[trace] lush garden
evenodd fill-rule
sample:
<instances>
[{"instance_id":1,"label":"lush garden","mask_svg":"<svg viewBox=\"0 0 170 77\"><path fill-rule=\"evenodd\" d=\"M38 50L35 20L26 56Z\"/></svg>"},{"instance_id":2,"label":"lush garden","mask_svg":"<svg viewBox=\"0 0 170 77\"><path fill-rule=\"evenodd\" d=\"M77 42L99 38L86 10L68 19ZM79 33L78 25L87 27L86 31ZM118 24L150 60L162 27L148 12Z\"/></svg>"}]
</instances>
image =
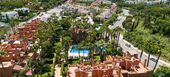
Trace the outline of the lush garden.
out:
<instances>
[{"instance_id":1,"label":"lush garden","mask_svg":"<svg viewBox=\"0 0 170 77\"><path fill-rule=\"evenodd\" d=\"M70 12L63 12L61 16L66 16L59 20L58 21L58 17L54 16L47 21L49 22L42 22L36 34L37 39L38 43L33 45L32 51L36 51L40 48L42 50L38 59L34 60L29 60L24 70L16 74L23 76L23 73L30 69L34 70L33 75L39 77L37 76L48 77L54 77L54 69L56 64L59 64L61 67L61 74L65 77L67 74L67 68L68 64L75 64L80 63L84 60L88 60L87 64L93 62L104 61L107 54L108 55L122 55L121 49L118 45L119 37L120 33L125 32L121 28L116 28L112 30L108 28L109 24L110 24L116 20L117 16L116 14L113 14L111 18L105 21L97 17L92 17L94 20L94 24L87 23L88 18L84 15L79 14ZM133 16L128 16L124 23L123 22L123 26L126 30L124 38L129 41L133 44L140 49L156 55L160 52L157 51L162 51L162 58L166 59L166 60L170 61L169 55L170 45L169 40L170 34L169 35L170 27L170 17L169 12L170 14L169 6L165 4L161 4L149 6L145 6L144 4L134 5L128 5L121 2L117 5L123 7L128 7L128 8ZM68 57L68 51L71 45L78 45L78 49L87 49L91 52L88 57L81 57L74 59ZM35 10L42 5L43 9L46 10L64 2L64 0L40 0L42 3L33 4L36 6L30 6L30 8ZM169 77L169 68L165 67L159 67L154 74L154 77ZM14 9L11 7L20 7L26 4L21 4L17 6L13 4L8 8L4 8L4 10L9 9ZM13 28L12 24L13 25L17 24L19 20L13 20L9 22L11 24L11 28ZM82 30L75 34L79 39L73 39L74 29L75 31ZM81 16L83 20L75 20L76 18ZM8 3L4 5L0 3L0 6L7 6ZM102 51L101 47L103 47L107 50ZM101 5L102 8L106 5ZM83 31L87 29L89 31ZM119 7L119 12L121 11ZM5 37L0 37L1 39ZM15 2L20 1L18 0ZM89 4L91 3L86 3ZM100 28L98 29L95 28Z\"/></svg>"},{"instance_id":2,"label":"lush garden","mask_svg":"<svg viewBox=\"0 0 170 77\"><path fill-rule=\"evenodd\" d=\"M1 13L0 16L0 22L4 22L9 24L9 26L0 27L1 31L0 29L0 39L4 38L4 34L6 34L11 30L13 31L16 25L20 23L18 22L23 22L28 20L30 19L39 13L39 11L47 10L54 7L54 6L61 5L59 4L64 3L64 0L39 0L39 2L36 1L38 0L13 0L9 1L4 1L0 2L0 10L1 8L0 12L12 11L13 10L16 8L28 7L30 10L30 12L28 12L18 11L18 13L20 17L17 19L9 19L9 17L5 17L7 18L2 20ZM41 6L44 9L40 9Z\"/></svg>"},{"instance_id":3,"label":"lush garden","mask_svg":"<svg viewBox=\"0 0 170 77\"><path fill-rule=\"evenodd\" d=\"M101 23L105 25L99 25L98 21L93 24L94 25L87 23L86 19L87 20L86 16L77 14L73 12L74 13L69 12L71 13L65 12L67 13L60 13L65 17L60 20L58 20L58 17L54 16L47 21L49 22L42 22L40 27L36 34L38 44L33 46L33 49L37 50L37 49L41 48L42 50L40 54L40 58L36 61L35 60L36 64L31 64L34 66L29 65L29 67L31 67L35 69L35 70L34 74L37 75L47 75L45 74L52 76L54 75L54 70L45 70L46 68L51 69L49 68L54 69L54 66L57 62L57 64L61 65L62 69L61 68L63 77L64 76L67 70L66 68L68 64L74 64L79 63L84 60L84 59L90 61L87 63L102 61L106 60L105 59L106 55L121 55L121 49L118 45L118 40L116 40L116 37L123 31L121 28L117 28L113 30L108 29L108 25L113 21L116 20L117 15L112 15L112 17L107 21L103 21L105 22ZM76 44L78 45L78 49L85 49L83 48L90 50L90 53L88 57L87 58L83 57L80 57L77 59L68 58L68 51L71 45L74 45L72 44ZM77 40L73 39L74 30L75 30L78 29L84 30L88 29L90 31L84 32L79 32L75 35L79 38L81 38L81 40ZM79 20L76 21L77 16L78 17L81 16L82 18L83 19ZM101 47L105 47L106 49L106 51L102 52ZM34 65L39 65L38 63L42 64L41 69L40 67ZM99 28L100 26L100 30L95 29L98 28ZM108 38L111 37L111 39ZM54 61L51 60L53 59Z\"/></svg>"},{"instance_id":4,"label":"lush garden","mask_svg":"<svg viewBox=\"0 0 170 77\"><path fill-rule=\"evenodd\" d=\"M154 72L153 77L169 77L170 75L170 68L162 66L160 67Z\"/></svg>"},{"instance_id":5,"label":"lush garden","mask_svg":"<svg viewBox=\"0 0 170 77\"><path fill-rule=\"evenodd\" d=\"M13 10L15 8L19 8L24 6L25 2L22 2L25 0L12 0L10 1L4 1L0 2L0 10L1 8L0 13L2 11L6 11Z\"/></svg>"},{"instance_id":6,"label":"lush garden","mask_svg":"<svg viewBox=\"0 0 170 77\"><path fill-rule=\"evenodd\" d=\"M16 8L27 7L31 9L31 11L34 11L47 10L54 7L54 6L59 5L65 1L66 0L11 0L9 1L4 1L0 2L0 8L1 10L0 11L7 11L12 10Z\"/></svg>"}]
</instances>

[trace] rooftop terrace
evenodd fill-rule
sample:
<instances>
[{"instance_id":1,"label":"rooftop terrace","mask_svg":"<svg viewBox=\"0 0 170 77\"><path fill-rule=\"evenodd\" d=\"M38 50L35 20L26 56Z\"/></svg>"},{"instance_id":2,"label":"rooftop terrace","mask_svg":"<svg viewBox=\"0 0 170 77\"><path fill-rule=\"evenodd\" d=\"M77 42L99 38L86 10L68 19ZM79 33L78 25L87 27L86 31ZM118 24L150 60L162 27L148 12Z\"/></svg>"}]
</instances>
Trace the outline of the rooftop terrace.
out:
<instances>
[{"instance_id":1,"label":"rooftop terrace","mask_svg":"<svg viewBox=\"0 0 170 77\"><path fill-rule=\"evenodd\" d=\"M94 64L83 64L85 63L74 65L69 65L69 76L72 77L104 77L102 76L107 77L151 77L152 75L152 71L147 67L146 66L146 61L143 63L138 59L134 57L133 56L128 54L124 54L123 57L113 56L107 56L107 57L106 61L102 62L98 62Z\"/></svg>"}]
</instances>

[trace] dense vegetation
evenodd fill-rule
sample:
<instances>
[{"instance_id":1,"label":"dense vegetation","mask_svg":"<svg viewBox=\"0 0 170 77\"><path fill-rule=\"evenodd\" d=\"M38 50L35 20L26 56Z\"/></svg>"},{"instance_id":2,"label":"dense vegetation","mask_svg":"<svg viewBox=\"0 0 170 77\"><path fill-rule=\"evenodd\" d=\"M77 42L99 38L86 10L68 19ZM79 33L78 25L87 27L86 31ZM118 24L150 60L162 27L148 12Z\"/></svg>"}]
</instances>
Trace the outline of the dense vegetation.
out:
<instances>
[{"instance_id":1,"label":"dense vegetation","mask_svg":"<svg viewBox=\"0 0 170 77\"><path fill-rule=\"evenodd\" d=\"M170 48L169 50L170 42L169 44L170 27L169 29L170 22L169 24L170 18L170 12L169 8L170 6L166 4L148 5L142 4L135 4L129 5L125 3L121 3L120 6L125 7L130 10L130 11L133 16L128 16L123 25L124 27L125 29L126 27L127 32L125 35L125 39L131 42L140 49L145 51L149 53L156 54L156 56L159 52L157 51L162 51L162 55L161 55L164 59L169 60L170 60L169 56L170 56L169 52Z\"/></svg>"},{"instance_id":2,"label":"dense vegetation","mask_svg":"<svg viewBox=\"0 0 170 77\"><path fill-rule=\"evenodd\" d=\"M170 68L168 67L160 66L162 67L160 67L154 72L153 77L169 77L170 75Z\"/></svg>"},{"instance_id":3,"label":"dense vegetation","mask_svg":"<svg viewBox=\"0 0 170 77\"><path fill-rule=\"evenodd\" d=\"M140 4L132 4L130 5L125 3L121 1L118 1L118 6L128 9L129 9L132 15L133 16L128 16L123 24L124 28L128 31L125 34L124 38L129 41L134 45L140 49L145 51L149 53L157 55L159 52L160 50L162 53L161 57L162 56L164 60L166 60L170 61L170 56L169 52L170 48L169 49L170 43L169 44L170 38L169 33L170 29L170 22L169 24L170 18L170 12L169 5L163 3L163 4L150 5L146 5L142 3ZM156 69L157 70L153 73L153 77L169 77L170 75L170 68L168 67L161 66Z\"/></svg>"},{"instance_id":4,"label":"dense vegetation","mask_svg":"<svg viewBox=\"0 0 170 77\"><path fill-rule=\"evenodd\" d=\"M23 18L21 19L16 19L18 20L11 19L11 20L7 17L8 18L4 20L3 21L0 13L0 22L2 22L9 23L9 27L0 27L1 31L0 29L0 39L4 38L4 34L5 34L11 29L9 28L13 28L20 22L26 21L28 20L34 16L36 15L34 14L36 11L37 15L39 11L43 10L47 10L53 7L62 4L60 3L64 3L64 0L12 0L10 1L4 1L0 2L0 10L1 8L0 12L3 12L12 10L16 8L27 7L32 11L29 13L25 12L24 14L22 11L18 11L19 15L19 16L23 16ZM13 22L14 21L16 22Z\"/></svg>"},{"instance_id":5,"label":"dense vegetation","mask_svg":"<svg viewBox=\"0 0 170 77\"><path fill-rule=\"evenodd\" d=\"M40 69L35 71L35 75L40 74L38 75L43 75L47 73L51 76L47 76L49 77L52 76L54 71L47 70L43 70L44 67L45 68L50 65L51 66L53 66L50 68L54 68L53 62L54 63L61 64L62 70L61 74L64 76L67 74L67 68L66 68L68 64L80 63L84 57L79 57L79 59L68 59L68 51L71 45L76 44L78 45L78 49L83 49L83 48L91 50L89 55L86 59L90 60L91 61L86 63L88 63L100 61L104 61L106 56L106 55L110 54L111 55L120 55L122 54L119 46L118 45L118 40L114 39L119 35L122 30L121 28L117 28L113 30L108 29L108 26L111 22L112 21L116 20L117 15L112 15L112 16L108 21L102 22L105 24L102 26L100 26L96 21L94 25L87 23L87 19L86 16L81 16L83 18L80 20L75 21L77 20L74 19L80 16L79 14L69 12L71 13L65 12L67 13L61 13L64 17L60 20L58 20L58 17L54 16L51 17L48 22L43 22L40 27L36 34L38 43L33 46L32 48L35 50L39 49L40 48L42 49L40 57L41 58L36 61L38 63L44 63L44 64L43 68L36 67L35 66L31 68ZM73 36L74 30L76 30L77 29L85 30L87 29L90 31L86 32L81 32L81 31L77 34L75 35L79 38L81 38L81 40L75 40ZM49 62L45 63L43 62L47 62L43 60L47 60L52 60L51 59L56 60L51 63L53 64L49 64ZM101 47L105 47L106 48L105 52L102 51ZM54 54L53 58L49 56L49 54ZM100 27L100 31L95 29L99 27ZM103 33L107 33L108 35L103 34ZM108 38L111 37L111 39ZM49 66L48 69L50 69ZM37 64L32 64L35 65Z\"/></svg>"},{"instance_id":6,"label":"dense vegetation","mask_svg":"<svg viewBox=\"0 0 170 77\"><path fill-rule=\"evenodd\" d=\"M44 8L42 9L48 10L46 9L52 8L58 5L62 5L60 4L64 3L65 0L39 0L39 2L41 2L40 6Z\"/></svg>"},{"instance_id":7,"label":"dense vegetation","mask_svg":"<svg viewBox=\"0 0 170 77\"><path fill-rule=\"evenodd\" d=\"M0 11L6 11L11 10L15 8L23 7L25 2L22 1L24 0L14 0L10 1L6 1L2 2L4 1L0 2L0 8L1 10Z\"/></svg>"},{"instance_id":8,"label":"dense vegetation","mask_svg":"<svg viewBox=\"0 0 170 77\"><path fill-rule=\"evenodd\" d=\"M65 1L63 0L13 0L9 1L4 1L0 2L0 8L1 10L0 11L6 11L13 10L15 8L27 7L31 9L31 11L46 10L51 8L57 5L59 5Z\"/></svg>"}]
</instances>

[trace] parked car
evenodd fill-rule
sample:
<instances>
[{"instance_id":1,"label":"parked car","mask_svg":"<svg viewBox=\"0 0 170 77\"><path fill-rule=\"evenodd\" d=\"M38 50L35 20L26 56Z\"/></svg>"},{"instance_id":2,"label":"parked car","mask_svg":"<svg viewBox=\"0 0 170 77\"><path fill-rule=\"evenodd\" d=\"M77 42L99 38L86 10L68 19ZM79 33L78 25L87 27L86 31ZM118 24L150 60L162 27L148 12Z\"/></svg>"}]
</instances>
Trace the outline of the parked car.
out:
<instances>
[{"instance_id":1,"label":"parked car","mask_svg":"<svg viewBox=\"0 0 170 77\"><path fill-rule=\"evenodd\" d=\"M131 47L131 45L126 43L125 46L130 47Z\"/></svg>"},{"instance_id":2,"label":"parked car","mask_svg":"<svg viewBox=\"0 0 170 77\"><path fill-rule=\"evenodd\" d=\"M156 62L156 59L152 57L152 58L149 59L152 60L154 62Z\"/></svg>"}]
</instances>

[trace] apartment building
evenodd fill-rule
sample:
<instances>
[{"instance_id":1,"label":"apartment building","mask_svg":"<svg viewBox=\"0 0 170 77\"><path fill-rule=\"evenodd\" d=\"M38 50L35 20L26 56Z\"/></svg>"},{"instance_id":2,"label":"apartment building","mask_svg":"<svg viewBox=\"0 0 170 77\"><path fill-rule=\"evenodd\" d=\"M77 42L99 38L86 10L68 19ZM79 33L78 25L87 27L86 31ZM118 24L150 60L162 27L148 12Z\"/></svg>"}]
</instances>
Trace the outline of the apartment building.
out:
<instances>
[{"instance_id":1,"label":"apartment building","mask_svg":"<svg viewBox=\"0 0 170 77\"><path fill-rule=\"evenodd\" d=\"M135 56L130 54L130 53L126 52L128 53L124 53L124 55L122 57L118 56L112 56L108 55L106 59L106 60L107 61L101 62L100 61L96 63L92 62L91 61L88 65L87 62L82 62L81 64L73 65L69 65L68 70L69 68L69 77L152 77L152 70L146 66L146 60L143 62L142 62L137 58L135 58Z\"/></svg>"},{"instance_id":2,"label":"apartment building","mask_svg":"<svg viewBox=\"0 0 170 77\"><path fill-rule=\"evenodd\" d=\"M143 2L143 3L148 4L154 4L164 2L162 3L170 2L167 0L124 0L126 3L131 4L135 4Z\"/></svg>"},{"instance_id":3,"label":"apartment building","mask_svg":"<svg viewBox=\"0 0 170 77\"><path fill-rule=\"evenodd\" d=\"M0 49L1 50L3 51L0 51L5 53L4 55L0 57L0 77L13 77L13 73L12 73L14 70L19 71L23 69L26 64L28 59L35 59L37 57L37 53L29 52L30 50L30 46L29 41L33 41L34 39L35 30L37 30L39 24L39 20L37 19L38 20L33 20L29 23L25 24L22 26L17 28L17 32L13 34L9 34L7 38L2 41L1 40ZM29 69L27 73L26 71L26 75L30 75L31 73Z\"/></svg>"}]
</instances>

